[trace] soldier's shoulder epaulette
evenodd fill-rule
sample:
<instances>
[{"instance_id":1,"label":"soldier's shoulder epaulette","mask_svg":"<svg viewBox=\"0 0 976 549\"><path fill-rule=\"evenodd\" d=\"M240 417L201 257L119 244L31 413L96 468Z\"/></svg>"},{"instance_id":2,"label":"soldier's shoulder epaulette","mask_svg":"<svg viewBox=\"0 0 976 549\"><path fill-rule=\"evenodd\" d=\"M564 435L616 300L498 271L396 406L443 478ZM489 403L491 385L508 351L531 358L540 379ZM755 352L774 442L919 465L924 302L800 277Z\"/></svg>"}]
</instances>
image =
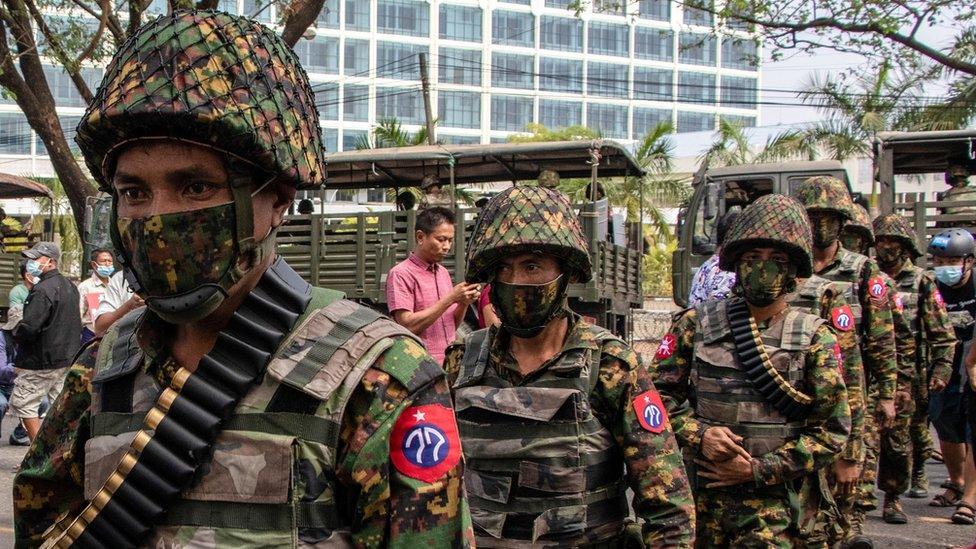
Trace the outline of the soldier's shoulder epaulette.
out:
<instances>
[{"instance_id":1,"label":"soldier's shoulder epaulette","mask_svg":"<svg viewBox=\"0 0 976 549\"><path fill-rule=\"evenodd\" d=\"M609 356L627 365L629 370L635 369L640 365L637 353L625 342L615 337L603 341L601 347L601 353L605 356Z\"/></svg>"},{"instance_id":2,"label":"soldier's shoulder epaulette","mask_svg":"<svg viewBox=\"0 0 976 549\"><path fill-rule=\"evenodd\" d=\"M444 376L444 371L430 355L421 343L412 338L395 336L395 343L384 352L382 359L373 366L386 373L405 387L409 393L415 392L440 377Z\"/></svg>"}]
</instances>

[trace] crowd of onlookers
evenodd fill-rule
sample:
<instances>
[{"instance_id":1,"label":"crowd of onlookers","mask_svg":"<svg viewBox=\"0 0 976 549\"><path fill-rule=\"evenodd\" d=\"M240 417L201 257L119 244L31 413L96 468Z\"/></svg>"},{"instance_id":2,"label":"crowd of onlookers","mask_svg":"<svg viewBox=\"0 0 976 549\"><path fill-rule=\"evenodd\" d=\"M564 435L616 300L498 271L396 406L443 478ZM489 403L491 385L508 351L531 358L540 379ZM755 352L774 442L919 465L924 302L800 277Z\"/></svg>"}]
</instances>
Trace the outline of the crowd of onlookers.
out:
<instances>
[{"instance_id":1,"label":"crowd of onlookers","mask_svg":"<svg viewBox=\"0 0 976 549\"><path fill-rule=\"evenodd\" d=\"M7 316L0 339L0 423L5 418L16 418L19 422L8 440L13 445L28 445L38 432L43 415L60 391L71 361L82 345L106 330L113 322L142 303L141 299L130 291L121 272L117 272L112 251L96 249L90 255L91 276L76 285L60 271L61 249L53 242L41 242L21 254L25 257L20 263L20 283L10 290Z\"/></svg>"}]
</instances>

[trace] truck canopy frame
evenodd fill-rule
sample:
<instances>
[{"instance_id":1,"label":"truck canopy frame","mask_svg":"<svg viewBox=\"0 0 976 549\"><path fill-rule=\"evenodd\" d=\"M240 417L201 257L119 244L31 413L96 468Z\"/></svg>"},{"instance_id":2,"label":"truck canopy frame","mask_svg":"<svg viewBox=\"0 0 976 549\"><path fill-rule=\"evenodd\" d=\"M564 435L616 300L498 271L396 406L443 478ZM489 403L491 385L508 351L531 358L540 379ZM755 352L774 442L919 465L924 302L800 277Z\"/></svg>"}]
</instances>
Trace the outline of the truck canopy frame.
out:
<instances>
[{"instance_id":1,"label":"truck canopy frame","mask_svg":"<svg viewBox=\"0 0 976 549\"><path fill-rule=\"evenodd\" d=\"M30 179L20 176L4 173L0 173L0 199L40 198L44 197L49 198L53 198L53 192L43 185Z\"/></svg>"}]
</instances>

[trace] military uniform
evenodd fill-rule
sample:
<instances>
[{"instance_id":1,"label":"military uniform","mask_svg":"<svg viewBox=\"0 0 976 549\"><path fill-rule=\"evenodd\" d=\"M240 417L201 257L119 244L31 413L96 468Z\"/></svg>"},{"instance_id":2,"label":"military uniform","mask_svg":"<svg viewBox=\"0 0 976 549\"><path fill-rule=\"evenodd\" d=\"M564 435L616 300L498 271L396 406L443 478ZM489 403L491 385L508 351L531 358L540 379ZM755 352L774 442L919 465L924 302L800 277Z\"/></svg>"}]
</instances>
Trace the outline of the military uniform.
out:
<instances>
[{"instance_id":1,"label":"military uniform","mask_svg":"<svg viewBox=\"0 0 976 549\"><path fill-rule=\"evenodd\" d=\"M947 205L941 208L941 213L947 215L953 215L966 216L957 221L940 221L936 226L943 227L952 227L960 224L971 223L976 216L976 206L972 205L962 206L952 206L953 202L976 202L976 188L969 184L969 171L963 166L950 166L949 170L946 175L947 183L951 180L955 180L955 184L951 185L949 189L940 194L939 200Z\"/></svg>"},{"instance_id":2,"label":"military uniform","mask_svg":"<svg viewBox=\"0 0 976 549\"><path fill-rule=\"evenodd\" d=\"M711 426L725 426L744 439L741 444L752 457L753 481L724 488L707 488L708 479L692 474L698 515L698 544L704 547L826 545L827 539L816 529L818 517L836 512L822 473L845 448L852 427L838 341L820 317L791 306L753 328L768 358L765 368L774 368L776 382L795 404L804 395L809 399L800 414L779 408L752 376L737 346L729 311L742 305L741 297L721 301L708 302L678 314L656 354L652 371L678 440L686 451L699 457L703 433ZM810 231L802 209L791 198L767 194L745 210L731 227L721 258L723 269L736 267L743 248L767 246L788 250L794 265L799 265L801 278L810 276Z\"/></svg>"},{"instance_id":3,"label":"military uniform","mask_svg":"<svg viewBox=\"0 0 976 549\"><path fill-rule=\"evenodd\" d=\"M145 298L148 307L133 311L80 353L14 481L14 524L17 546L69 546L158 547L465 546L474 541L462 483L460 447L446 376L414 336L377 312L343 299L339 292L309 287L281 258L272 258L274 233L255 243L251 193L269 174L298 189L324 184L324 161L314 97L296 57L276 33L248 19L211 11L179 11L145 24L114 58L94 101L79 125L78 140L93 174L118 208L119 196L110 183L120 145L145 140L177 138L224 153L233 203L133 219L117 217L111 229L131 286ZM206 317L224 301L221 292L262 264L270 264L217 335L213 347L190 369L173 356L175 325Z\"/></svg>"}]
</instances>

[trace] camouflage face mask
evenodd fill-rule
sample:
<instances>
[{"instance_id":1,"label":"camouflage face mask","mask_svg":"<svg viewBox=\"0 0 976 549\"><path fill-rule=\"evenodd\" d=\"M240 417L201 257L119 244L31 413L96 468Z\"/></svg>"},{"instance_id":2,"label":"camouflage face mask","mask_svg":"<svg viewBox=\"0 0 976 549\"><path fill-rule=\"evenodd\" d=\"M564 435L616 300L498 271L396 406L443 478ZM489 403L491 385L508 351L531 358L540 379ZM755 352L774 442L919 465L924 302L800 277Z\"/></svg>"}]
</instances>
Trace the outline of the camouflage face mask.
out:
<instances>
[{"instance_id":1,"label":"camouflage face mask","mask_svg":"<svg viewBox=\"0 0 976 549\"><path fill-rule=\"evenodd\" d=\"M875 249L876 258L879 264L885 267L891 267L896 265L901 262L905 254L901 246L897 244L876 244Z\"/></svg>"},{"instance_id":2,"label":"camouflage face mask","mask_svg":"<svg viewBox=\"0 0 976 549\"><path fill-rule=\"evenodd\" d=\"M736 269L737 281L747 302L758 307L763 307L771 304L779 297L791 291L795 285L796 267L791 263L770 259L768 260L741 260Z\"/></svg>"},{"instance_id":3,"label":"camouflage face mask","mask_svg":"<svg viewBox=\"0 0 976 549\"><path fill-rule=\"evenodd\" d=\"M510 284L495 280L491 285L490 300L496 311L504 328L510 333L518 337L527 338L534 337L543 331L548 323L563 310L567 283L566 275L561 275L552 281L542 284Z\"/></svg>"},{"instance_id":4,"label":"camouflage face mask","mask_svg":"<svg viewBox=\"0 0 976 549\"><path fill-rule=\"evenodd\" d=\"M864 238L859 234L852 232L846 232L841 234L840 240L843 248L849 251L861 254L865 254L867 247Z\"/></svg>"},{"instance_id":5,"label":"camouflage face mask","mask_svg":"<svg viewBox=\"0 0 976 549\"><path fill-rule=\"evenodd\" d=\"M842 221L839 216L833 215L828 215L811 219L813 242L814 247L821 249L827 248L839 239Z\"/></svg>"}]
</instances>

